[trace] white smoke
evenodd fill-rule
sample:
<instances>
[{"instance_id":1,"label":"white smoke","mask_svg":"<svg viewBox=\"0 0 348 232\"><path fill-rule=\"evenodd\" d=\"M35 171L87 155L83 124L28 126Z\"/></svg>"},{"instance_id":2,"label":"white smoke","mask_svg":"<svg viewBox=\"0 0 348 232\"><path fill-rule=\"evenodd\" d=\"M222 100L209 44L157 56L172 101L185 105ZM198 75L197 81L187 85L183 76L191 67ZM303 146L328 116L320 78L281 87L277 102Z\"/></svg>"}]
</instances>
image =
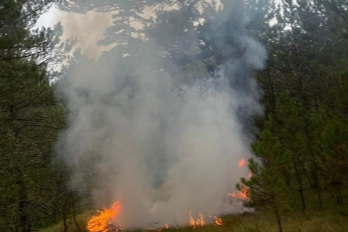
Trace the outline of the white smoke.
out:
<instances>
[{"instance_id":1,"label":"white smoke","mask_svg":"<svg viewBox=\"0 0 348 232\"><path fill-rule=\"evenodd\" d=\"M221 78L207 80L202 94L201 81L180 86L182 93L179 98L177 89L173 90L173 83L176 78L162 70L153 69L160 66L155 50L156 45L148 42L142 47L146 58L135 58L133 63L116 48L105 54L97 61L81 61L72 68L66 78L60 81L58 92L65 99L69 112L68 127L61 137L58 148L73 170L72 185L82 188L81 183L85 183L86 189L92 188L94 197L97 203L108 201L103 198L108 198L112 201L121 200L122 212L118 220L125 228L142 227L147 228L154 222L172 225L188 224L189 210L194 215L200 213L204 215L221 215L227 213L238 213L244 210L241 205L231 204L228 200L227 194L233 191L240 177L247 177L247 169L238 167L238 163L243 157L246 161L251 155L249 147L250 140L242 123L240 111L249 114L261 113L261 108L258 102L257 87L253 80L249 80L248 91L241 91L238 86L231 88L230 81L231 77L226 77L226 68L238 80L240 61L222 65L219 69ZM249 68L261 68L265 57L265 51L256 41L244 35L241 39L248 48L243 56ZM126 75L124 70L132 70L132 75Z\"/></svg>"}]
</instances>

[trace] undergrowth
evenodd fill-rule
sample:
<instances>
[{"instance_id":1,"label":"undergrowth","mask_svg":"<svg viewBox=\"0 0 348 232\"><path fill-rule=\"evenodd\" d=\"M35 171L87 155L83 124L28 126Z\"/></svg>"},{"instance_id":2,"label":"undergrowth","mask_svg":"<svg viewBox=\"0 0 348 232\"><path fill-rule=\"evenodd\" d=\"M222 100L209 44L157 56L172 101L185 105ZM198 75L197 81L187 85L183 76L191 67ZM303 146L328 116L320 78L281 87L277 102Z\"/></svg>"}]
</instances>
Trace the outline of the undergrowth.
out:
<instances>
[{"instance_id":1,"label":"undergrowth","mask_svg":"<svg viewBox=\"0 0 348 232\"><path fill-rule=\"evenodd\" d=\"M285 210L282 216L284 232L288 231L305 232L348 232L348 218L347 209L342 208L338 209L338 208L333 209L327 208L329 209L313 210L308 210L304 213L296 212L285 209ZM272 211L271 207L264 207L256 208L256 212L252 214L232 215L225 216L222 218L223 222L223 226L209 225L198 228L194 230L190 227L172 228L161 230L164 232L190 232L194 231L205 232L276 232L278 231L275 217ZM39 231L42 232L88 232L85 228L86 223L91 216L91 211L77 216L76 221L80 228L80 230L76 227L74 221L68 221L68 231L64 231L64 226L59 224Z\"/></svg>"}]
</instances>

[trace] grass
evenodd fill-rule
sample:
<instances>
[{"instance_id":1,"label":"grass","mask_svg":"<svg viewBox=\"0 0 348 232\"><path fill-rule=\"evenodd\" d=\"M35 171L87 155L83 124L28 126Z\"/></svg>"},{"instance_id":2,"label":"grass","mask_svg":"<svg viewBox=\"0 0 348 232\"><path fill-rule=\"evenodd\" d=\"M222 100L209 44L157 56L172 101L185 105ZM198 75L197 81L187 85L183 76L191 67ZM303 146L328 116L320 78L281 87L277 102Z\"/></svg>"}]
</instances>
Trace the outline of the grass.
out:
<instances>
[{"instance_id":1,"label":"grass","mask_svg":"<svg viewBox=\"0 0 348 232\"><path fill-rule=\"evenodd\" d=\"M88 231L84 228L87 226L85 226L89 218L92 217L92 216L94 212L90 211L89 211L82 214L77 215L76 218L76 223L71 219L67 220L68 232L86 232ZM39 232L65 232L63 222L57 224L47 228L39 230ZM80 228L81 229L77 228L76 224L78 224Z\"/></svg>"},{"instance_id":2,"label":"grass","mask_svg":"<svg viewBox=\"0 0 348 232\"><path fill-rule=\"evenodd\" d=\"M299 232L348 232L348 216L341 210L336 209L314 210L308 211L304 213L292 212L290 210L284 213L282 217L284 232L290 231ZM277 232L278 230L274 214L270 208L263 207L256 209L256 213L252 214L235 215L231 215L223 217L223 225L221 226L210 225L193 230L191 227L173 228L161 230L167 232L193 232L191 231L205 232ZM82 230L80 231L75 227L73 221L68 221L69 227L69 232L86 232L85 227L87 221L91 216L92 212L87 212L89 213L82 214L77 217L77 222ZM62 223L56 225L39 231L41 232L64 232Z\"/></svg>"}]
</instances>

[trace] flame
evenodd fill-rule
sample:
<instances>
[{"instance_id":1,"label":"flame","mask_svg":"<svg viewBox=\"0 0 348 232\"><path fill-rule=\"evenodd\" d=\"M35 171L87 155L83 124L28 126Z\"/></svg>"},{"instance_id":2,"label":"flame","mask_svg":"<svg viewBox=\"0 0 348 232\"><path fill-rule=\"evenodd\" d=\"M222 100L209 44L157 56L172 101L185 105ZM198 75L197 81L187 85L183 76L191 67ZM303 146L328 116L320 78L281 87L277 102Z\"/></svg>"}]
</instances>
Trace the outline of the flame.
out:
<instances>
[{"instance_id":1,"label":"flame","mask_svg":"<svg viewBox=\"0 0 348 232\"><path fill-rule=\"evenodd\" d=\"M218 226L221 226L222 224L222 219L218 217L214 216L214 224Z\"/></svg>"},{"instance_id":2,"label":"flame","mask_svg":"<svg viewBox=\"0 0 348 232\"><path fill-rule=\"evenodd\" d=\"M243 185L240 192L240 196L244 199L248 198L248 195L247 197L248 193L248 190L246 186L244 185Z\"/></svg>"},{"instance_id":3,"label":"flame","mask_svg":"<svg viewBox=\"0 0 348 232\"><path fill-rule=\"evenodd\" d=\"M110 208L105 208L102 210L97 210L98 214L93 216L92 217L88 222L86 227L89 232L106 232L110 231L110 228L107 228L112 224L109 224L112 219L116 218L119 214L121 210L121 205L120 201L116 201L118 202L113 203ZM198 216L199 217L196 221L192 216L192 211L189 211L189 222L190 226L194 229L198 227L204 227L206 224L204 217L202 213L199 213ZM167 229L169 229L169 225L165 224L158 227L149 228L148 230L152 230L161 231ZM212 221L211 222L218 226L222 226L222 219L216 216L214 216ZM117 232L121 230L121 225L119 225L115 231Z\"/></svg>"},{"instance_id":4,"label":"flame","mask_svg":"<svg viewBox=\"0 0 348 232\"><path fill-rule=\"evenodd\" d=\"M203 214L199 213L198 215L199 217L196 221L192 216L192 211L189 211L189 223L193 230L194 229L198 227L202 227L206 225ZM212 220L211 222L218 226L221 226L222 224L222 219L216 216L212 217L208 215Z\"/></svg>"},{"instance_id":5,"label":"flame","mask_svg":"<svg viewBox=\"0 0 348 232\"><path fill-rule=\"evenodd\" d=\"M228 196L234 199L249 199L248 194L248 190L246 186L244 185L242 186L240 191L227 194L227 196Z\"/></svg>"},{"instance_id":6,"label":"flame","mask_svg":"<svg viewBox=\"0 0 348 232\"><path fill-rule=\"evenodd\" d=\"M112 225L109 224L111 220L118 216L121 210L121 205L120 201L116 201L118 202L113 203L110 208L105 209L98 211L97 210L98 214L93 216L88 222L86 227L89 232L108 232L109 230L108 226ZM203 227L206 223L204 220L204 216L200 212L198 215L199 217L196 221L192 216L192 211L189 211L189 222L190 226L194 229L198 227ZM238 199L248 199L248 192L247 188L244 184L240 191L236 193L230 193L226 195ZM212 221L215 225L220 226L222 225L222 219L216 216L214 216ZM166 224L158 227L150 228L148 230L156 230L161 231L164 229L168 229L170 225ZM243 157L238 163L238 167L244 167L245 163L245 159ZM252 175L252 172L250 170L248 175L249 179ZM116 230L118 232L121 228L120 224Z\"/></svg>"},{"instance_id":7,"label":"flame","mask_svg":"<svg viewBox=\"0 0 348 232\"><path fill-rule=\"evenodd\" d=\"M202 214L200 212L199 216L199 220L198 218L196 222L199 226L204 226L205 224L204 218Z\"/></svg>"},{"instance_id":8,"label":"flame","mask_svg":"<svg viewBox=\"0 0 348 232\"><path fill-rule=\"evenodd\" d=\"M194 230L196 227L196 222L193 218L192 215L192 211L189 211L189 215L190 219L189 217L189 223Z\"/></svg>"},{"instance_id":9,"label":"flame","mask_svg":"<svg viewBox=\"0 0 348 232\"><path fill-rule=\"evenodd\" d=\"M239 168L240 167L244 167L245 163L245 159L243 157L238 163Z\"/></svg>"},{"instance_id":10,"label":"flame","mask_svg":"<svg viewBox=\"0 0 348 232\"><path fill-rule=\"evenodd\" d=\"M203 214L199 213L199 217L196 221L192 216L192 211L189 211L189 217L190 215L189 222L190 226L194 229L199 226L202 227L205 225L204 217Z\"/></svg>"},{"instance_id":11,"label":"flame","mask_svg":"<svg viewBox=\"0 0 348 232\"><path fill-rule=\"evenodd\" d=\"M107 227L109 222L116 217L119 213L121 209L121 205L119 201L113 203L111 207L107 209L103 208L105 209L98 211L98 215L95 215L88 221L87 226L87 230L90 232L106 232L108 231Z\"/></svg>"},{"instance_id":12,"label":"flame","mask_svg":"<svg viewBox=\"0 0 348 232\"><path fill-rule=\"evenodd\" d=\"M226 195L234 199L248 199L248 190L246 186L244 184L239 192L233 192ZM243 158L238 162L238 166L240 167L244 167L245 163L245 159ZM249 170L248 175L249 180L252 176L253 175L251 170Z\"/></svg>"}]
</instances>

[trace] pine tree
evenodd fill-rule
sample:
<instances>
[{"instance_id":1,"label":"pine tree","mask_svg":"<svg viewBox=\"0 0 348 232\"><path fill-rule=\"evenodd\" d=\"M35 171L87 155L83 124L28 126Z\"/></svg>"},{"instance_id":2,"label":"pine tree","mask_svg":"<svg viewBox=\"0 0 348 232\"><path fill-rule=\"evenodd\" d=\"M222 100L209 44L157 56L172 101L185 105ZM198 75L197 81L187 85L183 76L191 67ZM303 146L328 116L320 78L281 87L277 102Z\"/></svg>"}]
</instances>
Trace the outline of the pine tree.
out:
<instances>
[{"instance_id":1,"label":"pine tree","mask_svg":"<svg viewBox=\"0 0 348 232\"><path fill-rule=\"evenodd\" d=\"M32 29L37 19L49 6L49 1L36 0L28 1L5 0L0 3L0 144L0 163L2 167L0 174L0 231L17 231L21 232L32 231L47 224L47 219L57 217L61 212L56 206L58 200L66 193L62 190L65 186L64 174L52 168L52 155L55 141L59 132L64 125L64 110L55 101L47 69L48 65L54 58L54 48L61 31L58 25L57 30L45 29Z\"/></svg>"},{"instance_id":2,"label":"pine tree","mask_svg":"<svg viewBox=\"0 0 348 232\"><path fill-rule=\"evenodd\" d=\"M348 122L347 114L348 110L348 94L347 96L348 88L348 72L344 72L339 76L335 104L335 109L331 111L326 110L322 112L325 122L321 132L321 151L323 162L322 161L323 176L329 189L333 191L336 198L336 202L339 204L343 204L344 197L343 192L348 184L347 176L348 172L348 132L347 128Z\"/></svg>"},{"instance_id":3,"label":"pine tree","mask_svg":"<svg viewBox=\"0 0 348 232\"><path fill-rule=\"evenodd\" d=\"M283 152L281 144L278 138L273 135L270 131L265 129L261 134L258 141L252 145L253 151L257 158L255 159L250 159L248 165L252 175L250 179L248 180L244 178L241 179L241 184L237 184L237 189L241 190L244 184L248 189L248 193L252 201L256 204L271 204L276 218L279 232L283 231L281 215L284 201L287 190L285 179L279 175L288 172L290 160L288 152ZM271 123L272 119L268 122Z\"/></svg>"}]
</instances>

